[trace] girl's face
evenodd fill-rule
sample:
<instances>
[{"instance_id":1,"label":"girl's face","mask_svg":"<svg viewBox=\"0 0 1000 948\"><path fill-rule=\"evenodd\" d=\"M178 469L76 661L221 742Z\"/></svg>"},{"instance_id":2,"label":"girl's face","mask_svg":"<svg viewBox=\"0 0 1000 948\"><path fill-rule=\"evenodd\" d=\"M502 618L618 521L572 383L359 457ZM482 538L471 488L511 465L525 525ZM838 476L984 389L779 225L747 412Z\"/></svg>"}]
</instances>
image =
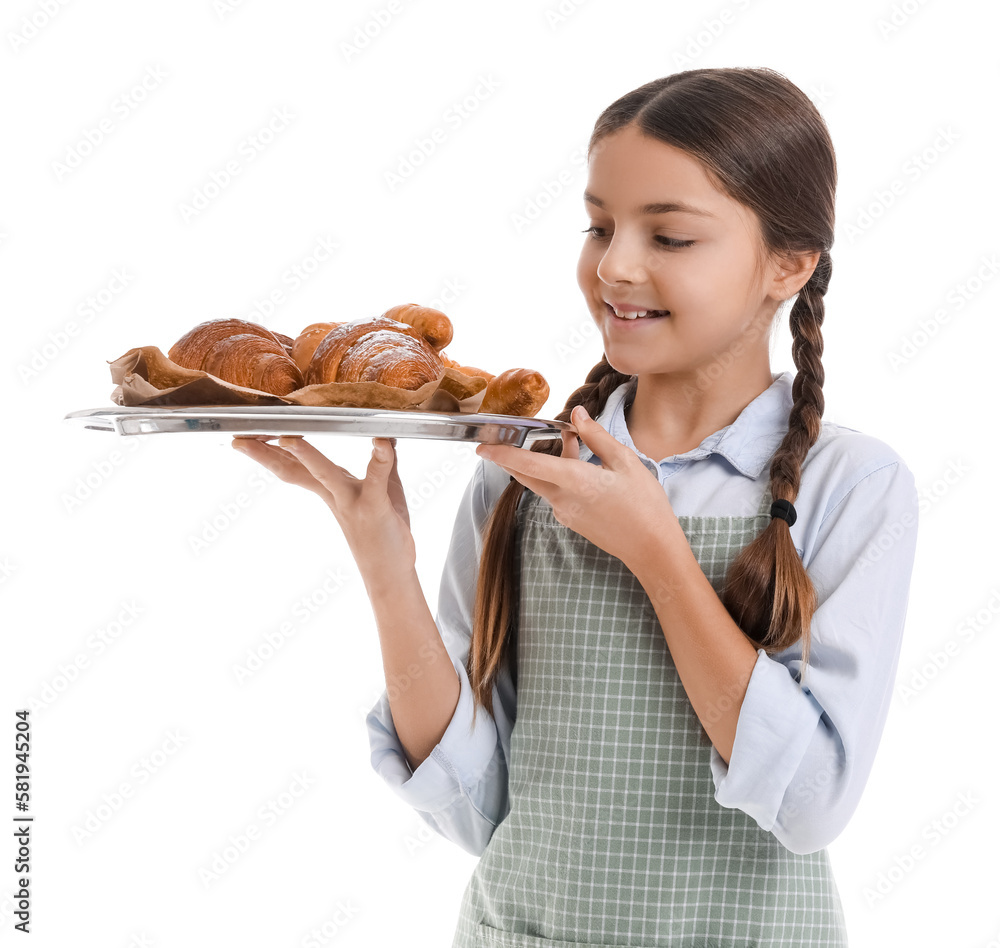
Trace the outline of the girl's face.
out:
<instances>
[{"instance_id":1,"label":"girl's face","mask_svg":"<svg viewBox=\"0 0 1000 948\"><path fill-rule=\"evenodd\" d=\"M587 234L577 269L577 280L603 338L607 359L615 369L626 374L695 373L761 355L768 362L768 329L779 300L761 288L771 286L756 270L761 237L755 215L715 187L698 160L629 126L604 138L591 154L585 204L593 231ZM609 303L635 310L668 311L668 316L623 319L616 316Z\"/></svg>"}]
</instances>

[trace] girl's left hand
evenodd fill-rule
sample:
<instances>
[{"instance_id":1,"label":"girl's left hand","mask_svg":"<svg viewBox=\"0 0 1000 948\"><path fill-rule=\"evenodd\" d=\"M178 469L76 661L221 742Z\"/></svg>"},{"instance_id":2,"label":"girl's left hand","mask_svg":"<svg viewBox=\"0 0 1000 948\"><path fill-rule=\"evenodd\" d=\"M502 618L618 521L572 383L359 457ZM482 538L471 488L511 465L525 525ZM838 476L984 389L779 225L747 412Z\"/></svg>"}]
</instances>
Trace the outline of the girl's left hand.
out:
<instances>
[{"instance_id":1,"label":"girl's left hand","mask_svg":"<svg viewBox=\"0 0 1000 948\"><path fill-rule=\"evenodd\" d=\"M479 445L476 454L494 462L531 490L549 502L556 520L583 536L633 570L648 559L651 543L662 542L666 528L677 520L663 487L635 454L577 406L570 417L581 439L602 461L602 465L580 460L576 438L564 431L562 457L557 457L507 445Z\"/></svg>"}]
</instances>

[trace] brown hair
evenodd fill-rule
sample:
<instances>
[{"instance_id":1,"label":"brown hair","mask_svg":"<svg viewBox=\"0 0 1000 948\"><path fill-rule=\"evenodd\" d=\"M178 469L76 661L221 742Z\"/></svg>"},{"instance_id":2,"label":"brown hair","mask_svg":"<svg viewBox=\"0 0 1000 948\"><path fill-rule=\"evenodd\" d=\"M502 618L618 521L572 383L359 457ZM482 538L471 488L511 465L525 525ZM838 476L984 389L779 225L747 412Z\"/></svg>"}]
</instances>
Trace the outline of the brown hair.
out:
<instances>
[{"instance_id":1,"label":"brown hair","mask_svg":"<svg viewBox=\"0 0 1000 948\"><path fill-rule=\"evenodd\" d=\"M700 160L718 188L755 213L766 253L779 256L820 252L819 261L807 282L801 288L789 315L795 373L788 430L770 461L771 498L794 502L799 492L801 463L819 435L824 408L822 350L823 299L833 270L829 252L834 238L836 161L827 125L809 98L783 75L768 68L704 68L680 72L647 83L617 99L599 116L589 142L588 157L604 137L629 125ZM803 639L803 671L808 660L810 623L816 607L815 589L794 546L787 522L777 517L731 562L721 599L735 622L754 645L772 654ZM467 667L476 703L492 713L492 687L501 664L516 657L517 592L514 581L517 506L526 488L513 479L500 496L486 524ZM582 404L592 418L597 418L613 390L634 377L616 371L603 355L555 418L568 423L573 407ZM530 450L560 456L561 440L535 441Z\"/></svg>"}]
</instances>

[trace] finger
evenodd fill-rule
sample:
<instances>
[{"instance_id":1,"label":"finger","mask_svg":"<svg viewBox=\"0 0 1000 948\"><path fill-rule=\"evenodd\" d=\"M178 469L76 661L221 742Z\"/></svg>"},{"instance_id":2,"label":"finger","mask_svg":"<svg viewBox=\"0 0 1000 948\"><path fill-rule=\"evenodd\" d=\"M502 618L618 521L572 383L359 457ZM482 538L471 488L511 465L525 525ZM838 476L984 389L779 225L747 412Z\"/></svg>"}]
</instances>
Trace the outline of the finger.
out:
<instances>
[{"instance_id":1,"label":"finger","mask_svg":"<svg viewBox=\"0 0 1000 948\"><path fill-rule=\"evenodd\" d=\"M389 473L389 480L387 487L389 494L389 499L408 527L410 524L410 513L406 500L406 495L403 489L403 485L399 478L399 453L395 450L396 444L396 438L389 438L389 443L393 446L392 459L392 469Z\"/></svg>"},{"instance_id":2,"label":"finger","mask_svg":"<svg viewBox=\"0 0 1000 948\"><path fill-rule=\"evenodd\" d=\"M395 467L395 451L390 439L384 438L372 438L373 447L372 456L369 462L366 482L374 482L379 484L381 489L385 490L385 485Z\"/></svg>"},{"instance_id":3,"label":"finger","mask_svg":"<svg viewBox=\"0 0 1000 948\"><path fill-rule=\"evenodd\" d=\"M396 442L396 438L378 437L372 437L373 453L373 457L384 462L388 465L390 472L395 470L397 462Z\"/></svg>"},{"instance_id":4,"label":"finger","mask_svg":"<svg viewBox=\"0 0 1000 948\"><path fill-rule=\"evenodd\" d=\"M233 448L244 453L258 452L262 451L271 452L276 452L282 456L293 460L293 455L280 449L279 445L269 443L268 438L278 436L251 435L253 436L235 436L232 445Z\"/></svg>"},{"instance_id":5,"label":"finger","mask_svg":"<svg viewBox=\"0 0 1000 948\"><path fill-rule=\"evenodd\" d=\"M250 453L242 449L248 445L260 445L271 449L276 452L281 450L277 444L272 445L268 442L279 439L279 435L253 434L246 435L234 435L232 445L234 449L243 451L241 453ZM290 453L281 451L280 456L285 457L291 461L295 460Z\"/></svg>"},{"instance_id":6,"label":"finger","mask_svg":"<svg viewBox=\"0 0 1000 948\"><path fill-rule=\"evenodd\" d=\"M324 490L324 499L337 510L350 505L357 493L356 486L360 481L346 469L336 464L300 436L283 436L280 440L278 449L288 453L300 466L304 476L308 476Z\"/></svg>"},{"instance_id":7,"label":"finger","mask_svg":"<svg viewBox=\"0 0 1000 948\"><path fill-rule=\"evenodd\" d=\"M313 466L326 464L338 467L301 436L284 435L279 438L278 443L274 447L284 450L307 469Z\"/></svg>"},{"instance_id":8,"label":"finger","mask_svg":"<svg viewBox=\"0 0 1000 948\"><path fill-rule=\"evenodd\" d=\"M233 448L249 456L268 467L284 479L288 479L289 475L299 474L304 479L312 479L309 473L292 453L279 446L268 443L261 438L243 438L240 444L234 441Z\"/></svg>"},{"instance_id":9,"label":"finger","mask_svg":"<svg viewBox=\"0 0 1000 948\"><path fill-rule=\"evenodd\" d=\"M579 460L579 444L577 436L575 433L563 430L561 433L562 445L562 457Z\"/></svg>"},{"instance_id":10,"label":"finger","mask_svg":"<svg viewBox=\"0 0 1000 948\"><path fill-rule=\"evenodd\" d=\"M337 498L339 492L342 500L344 489L348 483L357 482L357 478L344 468L334 463L311 444L299 436L283 436L279 442L279 447L290 453L314 478L322 484Z\"/></svg>"},{"instance_id":11,"label":"finger","mask_svg":"<svg viewBox=\"0 0 1000 948\"><path fill-rule=\"evenodd\" d=\"M303 487L319 495L325 502L330 503L333 499L328 489L315 478L290 452L275 445L268 444L260 440L247 438L238 444L234 442L233 447L260 464L284 482Z\"/></svg>"},{"instance_id":12,"label":"finger","mask_svg":"<svg viewBox=\"0 0 1000 948\"><path fill-rule=\"evenodd\" d=\"M516 470L507 468L502 465L498 465L518 482L534 493L552 503L555 494L558 489L557 485L551 482L525 474Z\"/></svg>"},{"instance_id":13,"label":"finger","mask_svg":"<svg viewBox=\"0 0 1000 948\"><path fill-rule=\"evenodd\" d=\"M603 461L603 466L613 470L621 470L629 461L633 454L600 424L590 417L583 405L577 405L571 413L571 421L576 427L582 442Z\"/></svg>"},{"instance_id":14,"label":"finger","mask_svg":"<svg viewBox=\"0 0 1000 948\"><path fill-rule=\"evenodd\" d=\"M494 463L510 476L533 492L552 502L554 496L561 488L567 474L566 468L559 469L558 465L566 465L564 460L527 449L510 446L480 444L475 451L478 455Z\"/></svg>"},{"instance_id":15,"label":"finger","mask_svg":"<svg viewBox=\"0 0 1000 948\"><path fill-rule=\"evenodd\" d=\"M362 487L362 494L377 499L381 497L388 497L390 504L409 527L409 517L406 500L398 472L398 455L394 449L395 439L381 438L373 438L373 455L368 468L368 474Z\"/></svg>"},{"instance_id":16,"label":"finger","mask_svg":"<svg viewBox=\"0 0 1000 948\"><path fill-rule=\"evenodd\" d=\"M531 489L528 478L536 483L548 481L550 486L563 482L566 474L565 462L562 458L510 445L490 444L479 444L476 449L477 456L493 462L511 474Z\"/></svg>"}]
</instances>

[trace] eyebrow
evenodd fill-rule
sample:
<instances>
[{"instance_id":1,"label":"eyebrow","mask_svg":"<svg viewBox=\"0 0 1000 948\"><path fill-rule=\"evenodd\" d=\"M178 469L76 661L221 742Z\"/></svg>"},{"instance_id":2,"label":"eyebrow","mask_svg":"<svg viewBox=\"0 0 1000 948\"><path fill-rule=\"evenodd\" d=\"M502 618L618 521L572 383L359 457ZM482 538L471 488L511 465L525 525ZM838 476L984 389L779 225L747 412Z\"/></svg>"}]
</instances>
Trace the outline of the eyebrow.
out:
<instances>
[{"instance_id":1,"label":"eyebrow","mask_svg":"<svg viewBox=\"0 0 1000 948\"><path fill-rule=\"evenodd\" d=\"M638 213L651 215L677 212L715 219L716 215L683 202L675 201L671 202L646 204L638 208ZM592 204L601 209L605 209L605 203L593 194L585 191L584 196L585 202Z\"/></svg>"}]
</instances>

